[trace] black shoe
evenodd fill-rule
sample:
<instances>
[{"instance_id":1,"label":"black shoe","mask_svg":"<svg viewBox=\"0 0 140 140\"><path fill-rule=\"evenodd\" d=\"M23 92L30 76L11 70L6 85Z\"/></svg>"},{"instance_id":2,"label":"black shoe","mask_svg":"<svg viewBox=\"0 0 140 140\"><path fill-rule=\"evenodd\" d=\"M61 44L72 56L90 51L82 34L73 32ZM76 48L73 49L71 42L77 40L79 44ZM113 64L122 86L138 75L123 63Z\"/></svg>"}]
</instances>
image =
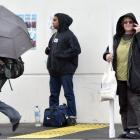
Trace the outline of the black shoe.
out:
<instances>
[{"instance_id":1,"label":"black shoe","mask_svg":"<svg viewBox=\"0 0 140 140\"><path fill-rule=\"evenodd\" d=\"M73 126L77 124L76 119L77 118L70 118L70 116L67 120L67 125L69 126Z\"/></svg>"},{"instance_id":2,"label":"black shoe","mask_svg":"<svg viewBox=\"0 0 140 140\"><path fill-rule=\"evenodd\" d=\"M124 131L123 133L118 136L118 138L126 138L126 136L129 132Z\"/></svg>"},{"instance_id":3,"label":"black shoe","mask_svg":"<svg viewBox=\"0 0 140 140\"><path fill-rule=\"evenodd\" d=\"M123 133L118 136L118 138L126 138L126 136L130 131L130 129L126 128L128 129L124 129Z\"/></svg>"},{"instance_id":4,"label":"black shoe","mask_svg":"<svg viewBox=\"0 0 140 140\"><path fill-rule=\"evenodd\" d=\"M131 130L130 133L126 134L126 138L131 139L140 139L140 134L138 130Z\"/></svg>"},{"instance_id":5,"label":"black shoe","mask_svg":"<svg viewBox=\"0 0 140 140\"><path fill-rule=\"evenodd\" d=\"M13 132L16 131L17 127L18 128L20 120L18 122L12 125L12 130Z\"/></svg>"}]
</instances>

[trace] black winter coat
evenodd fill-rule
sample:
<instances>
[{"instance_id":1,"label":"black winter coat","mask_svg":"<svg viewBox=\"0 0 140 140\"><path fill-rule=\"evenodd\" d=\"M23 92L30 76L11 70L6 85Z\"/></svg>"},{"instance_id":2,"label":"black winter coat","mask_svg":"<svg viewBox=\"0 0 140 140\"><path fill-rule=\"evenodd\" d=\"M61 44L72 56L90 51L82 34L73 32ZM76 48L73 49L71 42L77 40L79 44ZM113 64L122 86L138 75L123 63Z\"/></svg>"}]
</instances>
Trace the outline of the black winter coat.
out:
<instances>
[{"instance_id":1,"label":"black winter coat","mask_svg":"<svg viewBox=\"0 0 140 140\"><path fill-rule=\"evenodd\" d=\"M128 69L128 82L127 80L128 86L129 86L131 90L133 90L139 94L140 94L140 32L134 34L132 42L130 48L129 52ZM120 18L118 21L116 30L116 34L113 39L113 67L116 72L117 58L116 51L121 39L121 33L123 33L124 32L120 32L120 28L118 28L122 25L120 25L122 20L124 17L128 17L132 18L135 23L137 24L137 22L135 16L131 13L129 13L121 17ZM106 60L106 56L109 52L109 48L108 46L104 54L103 55L103 59Z\"/></svg>"},{"instance_id":2,"label":"black winter coat","mask_svg":"<svg viewBox=\"0 0 140 140\"><path fill-rule=\"evenodd\" d=\"M73 33L74 32L70 31L68 27L72 23L72 19L68 16L63 14L58 15L62 18L58 19L62 21L60 23L62 24L57 33L54 34L51 38L49 42L49 44L45 51L48 56L47 67L49 72L51 76L59 76L67 74L74 74L78 65L78 56L81 52L80 46L78 41L76 37Z\"/></svg>"}]
</instances>

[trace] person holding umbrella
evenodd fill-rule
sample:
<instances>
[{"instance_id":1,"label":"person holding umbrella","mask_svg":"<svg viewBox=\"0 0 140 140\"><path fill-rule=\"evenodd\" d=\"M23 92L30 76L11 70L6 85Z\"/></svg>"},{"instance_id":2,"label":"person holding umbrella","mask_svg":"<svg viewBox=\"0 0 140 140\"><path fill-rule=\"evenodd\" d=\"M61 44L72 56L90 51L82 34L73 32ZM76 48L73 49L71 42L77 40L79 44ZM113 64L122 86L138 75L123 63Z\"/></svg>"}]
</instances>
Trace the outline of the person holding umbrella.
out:
<instances>
[{"instance_id":1,"label":"person holding umbrella","mask_svg":"<svg viewBox=\"0 0 140 140\"><path fill-rule=\"evenodd\" d=\"M116 28L116 34L114 35L113 42L113 53L112 55L109 51L109 47L107 47L107 49L103 55L103 59L108 62L112 62L113 64L113 68L116 72L117 84L118 82L117 92L119 99L120 111L123 129L125 131L118 137L122 138L139 139L140 137L140 129L139 131L140 125L140 26L137 21L136 18L133 13L127 13L119 18Z\"/></svg>"},{"instance_id":2,"label":"person holding umbrella","mask_svg":"<svg viewBox=\"0 0 140 140\"><path fill-rule=\"evenodd\" d=\"M1 90L1 89L7 80L7 79L11 78L9 74L10 70L9 68L7 72L4 72L5 69L3 69L6 65L5 61L2 60L12 60L9 62L14 61L20 59L21 55L31 48L33 47L31 41L26 25L22 19L12 12L10 11L6 8L2 6L0 6L0 47L0 92ZM21 117L21 116L17 110L12 107L1 101L0 102L0 111L8 117L12 125L12 130L15 131L18 127ZM7 61L7 65L8 63L8 61ZM11 63L10 66L12 65Z\"/></svg>"},{"instance_id":3,"label":"person holding umbrella","mask_svg":"<svg viewBox=\"0 0 140 140\"><path fill-rule=\"evenodd\" d=\"M50 90L51 94L49 100L49 106L58 106L59 104L59 98L61 87L62 85L64 90L64 94L66 98L68 107L68 117L69 115L68 121L68 125L75 125L76 123L76 106L74 93L73 88L73 76L77 68L78 64L78 56L81 52L80 46L78 41L76 37L73 33L73 32L69 30L69 26L71 25L73 21L71 17L65 14L61 13L58 13L54 15L53 22L53 27L58 31L54 34L53 34L49 42L49 44L45 51L45 52L48 56L47 67L50 74Z\"/></svg>"}]
</instances>

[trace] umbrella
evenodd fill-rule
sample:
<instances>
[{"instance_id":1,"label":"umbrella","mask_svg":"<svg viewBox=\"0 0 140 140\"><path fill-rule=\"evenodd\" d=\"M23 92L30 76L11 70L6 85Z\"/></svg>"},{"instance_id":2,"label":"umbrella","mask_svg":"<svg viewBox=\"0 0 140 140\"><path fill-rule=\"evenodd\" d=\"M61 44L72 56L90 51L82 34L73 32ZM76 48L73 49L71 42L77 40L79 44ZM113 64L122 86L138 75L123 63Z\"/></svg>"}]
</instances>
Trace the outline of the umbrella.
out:
<instances>
[{"instance_id":1,"label":"umbrella","mask_svg":"<svg viewBox=\"0 0 140 140\"><path fill-rule=\"evenodd\" d=\"M6 57L16 59L19 57L28 50L33 47L31 41L30 36L27 29L26 25L22 19L4 7L2 6L0 6L0 56L2 57Z\"/></svg>"}]
</instances>

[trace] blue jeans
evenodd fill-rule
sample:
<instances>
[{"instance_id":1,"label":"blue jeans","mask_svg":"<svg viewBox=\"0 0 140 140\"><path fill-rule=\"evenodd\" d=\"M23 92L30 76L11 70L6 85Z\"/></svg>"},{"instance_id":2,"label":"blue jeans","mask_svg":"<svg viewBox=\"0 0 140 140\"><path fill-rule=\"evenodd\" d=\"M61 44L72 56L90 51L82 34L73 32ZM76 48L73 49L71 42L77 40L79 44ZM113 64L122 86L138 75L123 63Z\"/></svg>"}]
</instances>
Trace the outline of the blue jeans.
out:
<instances>
[{"instance_id":1,"label":"blue jeans","mask_svg":"<svg viewBox=\"0 0 140 140\"><path fill-rule=\"evenodd\" d=\"M73 90L73 75L62 75L64 76L53 77L55 76L50 76L50 90L51 94L49 100L49 106L55 106L59 105L59 98L61 87L62 85L64 90L64 95L67 101L68 111L68 115L71 116L76 116L76 109L75 98Z\"/></svg>"},{"instance_id":2,"label":"blue jeans","mask_svg":"<svg viewBox=\"0 0 140 140\"><path fill-rule=\"evenodd\" d=\"M16 124L20 119L21 117L18 111L16 110L12 107L8 105L1 101L0 102L0 112L1 112L7 116L10 120L10 121L12 124Z\"/></svg>"}]
</instances>

